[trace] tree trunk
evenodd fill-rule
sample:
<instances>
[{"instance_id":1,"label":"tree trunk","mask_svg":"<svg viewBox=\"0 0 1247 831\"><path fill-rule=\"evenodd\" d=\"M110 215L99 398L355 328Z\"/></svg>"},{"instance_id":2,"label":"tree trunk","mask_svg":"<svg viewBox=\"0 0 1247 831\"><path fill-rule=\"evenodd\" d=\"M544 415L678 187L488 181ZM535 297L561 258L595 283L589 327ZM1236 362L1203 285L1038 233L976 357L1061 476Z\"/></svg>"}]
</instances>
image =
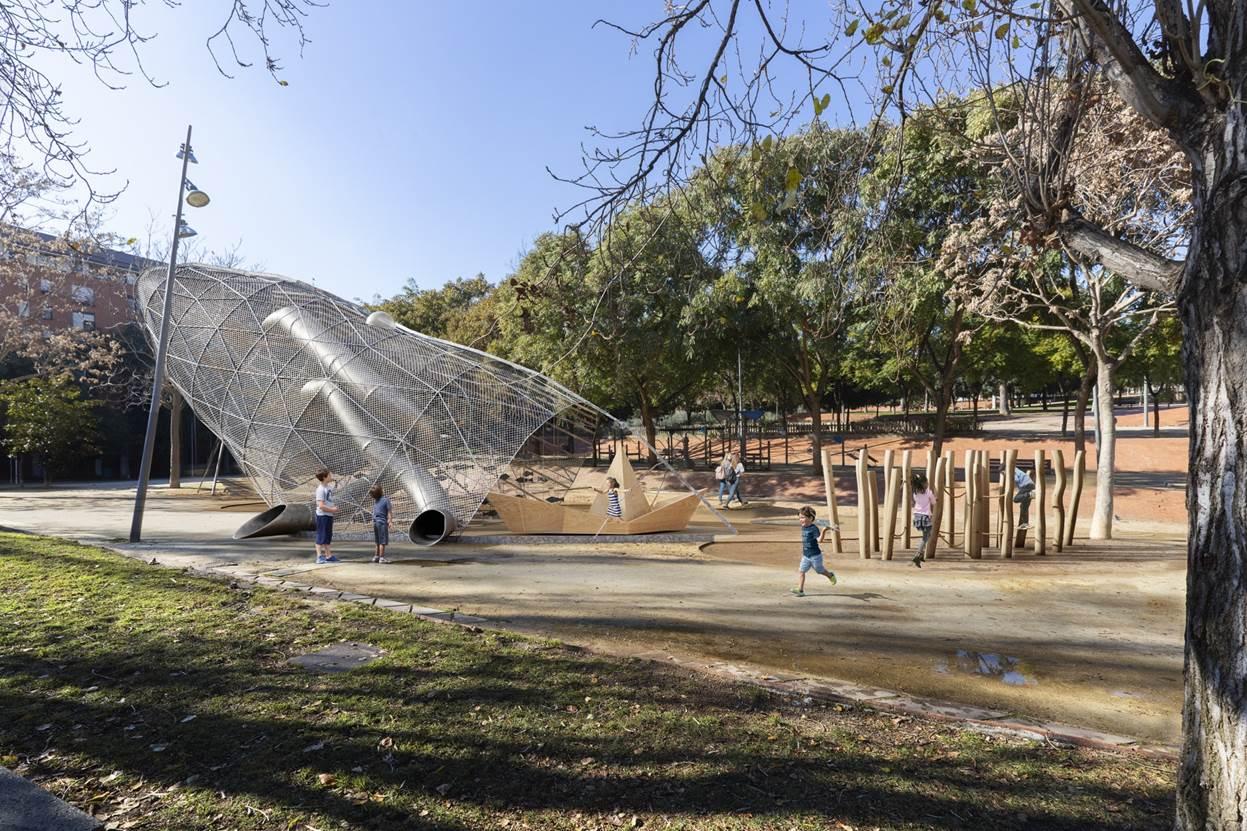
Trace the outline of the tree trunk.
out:
<instances>
[{"instance_id":1,"label":"tree trunk","mask_svg":"<svg viewBox=\"0 0 1247 831\"><path fill-rule=\"evenodd\" d=\"M1068 434L1068 424L1070 409L1070 396L1068 390L1063 390L1063 407L1062 412L1061 435L1064 436Z\"/></svg>"},{"instance_id":2,"label":"tree trunk","mask_svg":"<svg viewBox=\"0 0 1247 831\"><path fill-rule=\"evenodd\" d=\"M1074 413L1074 441L1075 451L1086 451L1086 412L1095 376L1095 364L1092 358L1080 382Z\"/></svg>"},{"instance_id":3,"label":"tree trunk","mask_svg":"<svg viewBox=\"0 0 1247 831\"><path fill-rule=\"evenodd\" d=\"M1247 299L1247 196L1244 192L1247 148L1242 130L1245 108L1240 102L1221 126L1207 128L1212 136L1205 161L1218 169L1195 172L1192 201L1196 222L1189 248L1187 272L1177 300L1184 330L1182 351L1190 413L1188 512L1189 521L1185 642L1185 691L1182 752L1177 795L1177 827L1186 830L1243 828L1247 821L1247 464L1242 437L1247 433L1247 331L1242 322Z\"/></svg>"},{"instance_id":4,"label":"tree trunk","mask_svg":"<svg viewBox=\"0 0 1247 831\"><path fill-rule=\"evenodd\" d=\"M999 382L998 395L999 400L998 409L999 414L1005 416L1011 415L1011 410L1008 386L1007 382Z\"/></svg>"},{"instance_id":5,"label":"tree trunk","mask_svg":"<svg viewBox=\"0 0 1247 831\"><path fill-rule=\"evenodd\" d=\"M657 464L657 458L655 450L656 444L656 426L653 408L645 395L640 395L640 407L643 427L645 436L650 464Z\"/></svg>"},{"instance_id":6,"label":"tree trunk","mask_svg":"<svg viewBox=\"0 0 1247 831\"><path fill-rule=\"evenodd\" d=\"M1096 499L1088 533L1091 539L1111 539L1113 518L1113 485L1115 461L1115 419L1113 413L1113 379L1115 364L1102 354L1097 356L1097 420L1099 427L1099 440L1097 444L1096 479Z\"/></svg>"},{"instance_id":7,"label":"tree trunk","mask_svg":"<svg viewBox=\"0 0 1247 831\"><path fill-rule=\"evenodd\" d=\"M821 401L819 396L809 396L807 400L812 425L811 438L813 457L813 465L812 470L814 475L822 475L822 457L821 452L822 448L821 425Z\"/></svg>"},{"instance_id":8,"label":"tree trunk","mask_svg":"<svg viewBox=\"0 0 1247 831\"><path fill-rule=\"evenodd\" d=\"M179 392L175 389L171 392L170 411L170 462L169 489L177 489L181 487L182 439L182 416L184 405L184 401Z\"/></svg>"}]
</instances>

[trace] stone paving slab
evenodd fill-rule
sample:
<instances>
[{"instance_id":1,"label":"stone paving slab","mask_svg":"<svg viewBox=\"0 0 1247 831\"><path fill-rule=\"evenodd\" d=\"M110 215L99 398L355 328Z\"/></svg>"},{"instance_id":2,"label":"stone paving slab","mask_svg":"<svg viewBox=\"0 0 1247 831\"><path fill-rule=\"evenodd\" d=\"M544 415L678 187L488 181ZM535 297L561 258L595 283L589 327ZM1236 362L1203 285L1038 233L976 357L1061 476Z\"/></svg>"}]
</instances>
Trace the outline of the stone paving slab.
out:
<instances>
[{"instance_id":1,"label":"stone paving slab","mask_svg":"<svg viewBox=\"0 0 1247 831\"><path fill-rule=\"evenodd\" d=\"M377 660L383 654L382 650L369 644L354 642L344 642L326 647L318 651L290 658L288 662L313 672L334 673L346 672Z\"/></svg>"},{"instance_id":2,"label":"stone paving slab","mask_svg":"<svg viewBox=\"0 0 1247 831\"><path fill-rule=\"evenodd\" d=\"M94 831L102 827L102 823L73 807L26 779L0 766L0 831Z\"/></svg>"}]
</instances>

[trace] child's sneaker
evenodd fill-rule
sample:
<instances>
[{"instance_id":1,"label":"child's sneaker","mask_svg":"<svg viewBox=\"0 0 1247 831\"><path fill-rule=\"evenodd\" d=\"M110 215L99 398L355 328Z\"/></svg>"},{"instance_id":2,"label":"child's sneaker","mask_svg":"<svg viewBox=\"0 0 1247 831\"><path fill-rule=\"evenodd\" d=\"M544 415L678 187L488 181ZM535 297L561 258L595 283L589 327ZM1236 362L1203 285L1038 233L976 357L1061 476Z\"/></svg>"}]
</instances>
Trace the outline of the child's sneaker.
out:
<instances>
[{"instance_id":1,"label":"child's sneaker","mask_svg":"<svg viewBox=\"0 0 1247 831\"><path fill-rule=\"evenodd\" d=\"M327 562L326 558L322 555L317 555L315 562L317 564L324 564Z\"/></svg>"},{"instance_id":2,"label":"child's sneaker","mask_svg":"<svg viewBox=\"0 0 1247 831\"><path fill-rule=\"evenodd\" d=\"M790 588L790 593L796 596L801 597L806 596L803 590L796 588Z\"/></svg>"},{"instance_id":3,"label":"child's sneaker","mask_svg":"<svg viewBox=\"0 0 1247 831\"><path fill-rule=\"evenodd\" d=\"M332 554L324 558L323 562L330 563L336 563L341 562L336 556Z\"/></svg>"},{"instance_id":4,"label":"child's sneaker","mask_svg":"<svg viewBox=\"0 0 1247 831\"><path fill-rule=\"evenodd\" d=\"M833 587L838 583L837 578L834 572L828 571L826 575L825 575Z\"/></svg>"},{"instance_id":5,"label":"child's sneaker","mask_svg":"<svg viewBox=\"0 0 1247 831\"><path fill-rule=\"evenodd\" d=\"M373 562L380 564L388 564L391 562L388 558L377 556L379 557L374 557Z\"/></svg>"},{"instance_id":6,"label":"child's sneaker","mask_svg":"<svg viewBox=\"0 0 1247 831\"><path fill-rule=\"evenodd\" d=\"M1031 527L1029 523L1021 523L1017 526L1017 530L1026 530Z\"/></svg>"}]
</instances>

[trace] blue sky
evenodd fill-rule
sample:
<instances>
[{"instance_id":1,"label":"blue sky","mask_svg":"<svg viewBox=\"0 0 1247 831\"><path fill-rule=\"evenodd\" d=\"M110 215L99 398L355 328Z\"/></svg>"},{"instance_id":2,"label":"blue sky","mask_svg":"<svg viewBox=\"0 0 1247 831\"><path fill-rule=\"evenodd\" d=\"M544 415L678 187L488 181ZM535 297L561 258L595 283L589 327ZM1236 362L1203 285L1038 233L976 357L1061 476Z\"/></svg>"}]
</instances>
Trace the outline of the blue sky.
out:
<instances>
[{"instance_id":1,"label":"blue sky","mask_svg":"<svg viewBox=\"0 0 1247 831\"><path fill-rule=\"evenodd\" d=\"M77 133L92 145L91 162L98 168L115 168L129 188L110 209L107 230L141 238L154 215L166 233L171 221L179 163L173 156L190 122L200 165L191 167L191 178L212 197L211 206L187 213L205 248L228 248L241 239L244 256L272 271L305 279L345 297L395 294L409 277L425 288L483 271L494 282L507 274L536 235L552 227L552 209L575 201L575 189L551 180L544 167L570 172L578 167L585 124L616 128L636 125L648 102L652 56L647 45L632 56L626 36L591 24L600 16L638 25L661 11L662 3L550 2L383 3L376 0L339 0L312 13L306 24L311 42L300 59L292 42L276 42L289 86L281 87L260 67L237 71L233 81L219 76L203 43L226 4L200 1L167 11L159 2L140 6L139 27L159 32L143 53L148 72L168 85L158 89L134 80L124 91L108 92L82 68L60 66L68 110L81 118ZM259 50L246 42L246 56L259 59Z\"/></svg>"}]
</instances>

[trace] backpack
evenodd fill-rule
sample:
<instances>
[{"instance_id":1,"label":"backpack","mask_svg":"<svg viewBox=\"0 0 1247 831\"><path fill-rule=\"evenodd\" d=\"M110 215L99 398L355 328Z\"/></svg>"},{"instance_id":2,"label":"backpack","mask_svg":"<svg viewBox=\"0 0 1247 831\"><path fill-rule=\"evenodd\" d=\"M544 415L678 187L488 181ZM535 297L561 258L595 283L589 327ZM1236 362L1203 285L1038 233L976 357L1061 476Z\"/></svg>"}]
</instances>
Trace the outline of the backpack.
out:
<instances>
[{"instance_id":1,"label":"backpack","mask_svg":"<svg viewBox=\"0 0 1247 831\"><path fill-rule=\"evenodd\" d=\"M737 477L737 473L734 466L729 464L723 472L724 473L723 480L730 485L736 482Z\"/></svg>"}]
</instances>

